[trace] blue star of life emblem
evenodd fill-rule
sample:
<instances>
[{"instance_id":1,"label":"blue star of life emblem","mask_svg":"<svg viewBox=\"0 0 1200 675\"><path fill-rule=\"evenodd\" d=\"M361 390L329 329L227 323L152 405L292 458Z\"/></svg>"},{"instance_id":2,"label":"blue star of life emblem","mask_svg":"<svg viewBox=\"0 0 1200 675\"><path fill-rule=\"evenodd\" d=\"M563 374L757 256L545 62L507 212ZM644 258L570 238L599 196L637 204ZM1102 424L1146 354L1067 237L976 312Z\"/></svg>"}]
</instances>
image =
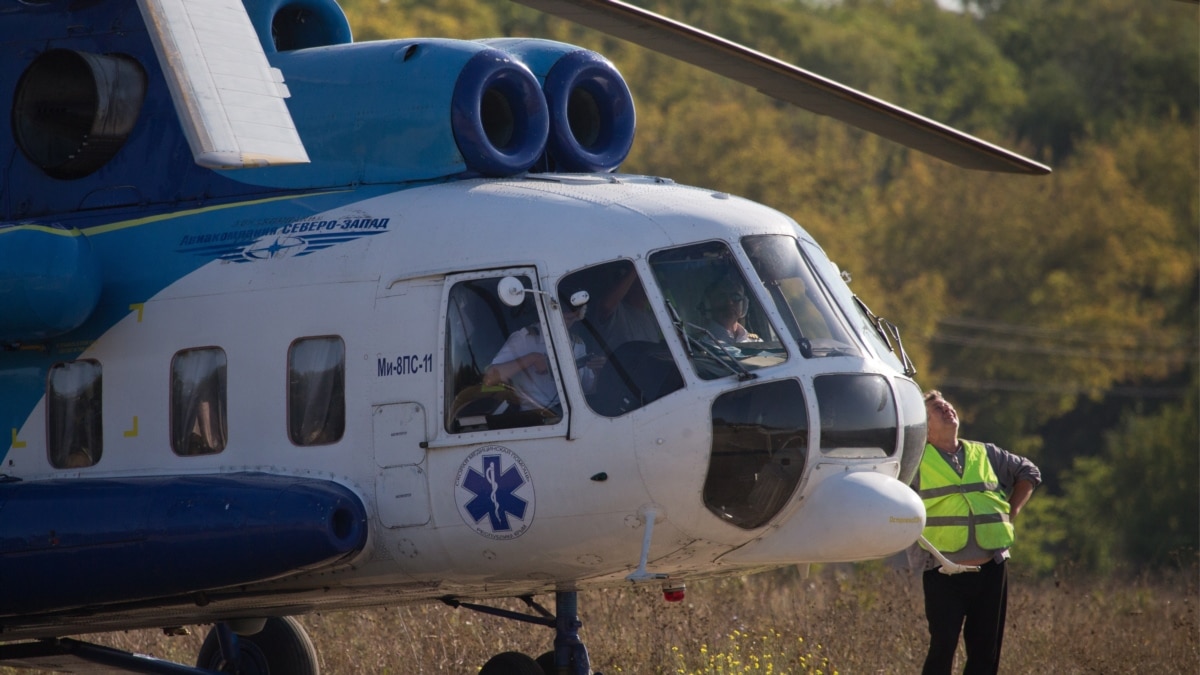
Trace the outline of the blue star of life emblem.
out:
<instances>
[{"instance_id":1,"label":"blue star of life emblem","mask_svg":"<svg viewBox=\"0 0 1200 675\"><path fill-rule=\"evenodd\" d=\"M463 520L479 534L496 539L511 539L522 535L531 525L534 510L533 489L528 469L520 457L506 447L493 445L479 448L472 452L460 467L456 480L456 500Z\"/></svg>"}]
</instances>

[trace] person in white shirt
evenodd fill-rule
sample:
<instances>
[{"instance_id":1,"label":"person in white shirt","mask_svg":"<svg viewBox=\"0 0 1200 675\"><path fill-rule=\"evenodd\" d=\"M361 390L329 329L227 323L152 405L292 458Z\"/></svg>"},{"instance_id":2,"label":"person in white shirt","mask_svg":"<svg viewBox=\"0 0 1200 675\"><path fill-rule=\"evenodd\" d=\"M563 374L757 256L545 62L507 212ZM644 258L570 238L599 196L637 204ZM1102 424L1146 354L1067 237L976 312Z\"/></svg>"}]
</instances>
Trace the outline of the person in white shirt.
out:
<instances>
[{"instance_id":1,"label":"person in white shirt","mask_svg":"<svg viewBox=\"0 0 1200 675\"><path fill-rule=\"evenodd\" d=\"M719 341L731 344L762 341L757 335L748 332L741 322L749 309L749 301L742 283L728 277L724 277L706 291L705 297L710 317L708 324L704 327Z\"/></svg>"},{"instance_id":2,"label":"person in white shirt","mask_svg":"<svg viewBox=\"0 0 1200 675\"><path fill-rule=\"evenodd\" d=\"M489 387L507 383L541 408L552 409L561 407L555 380L550 368L544 330L540 324L536 323L512 333L495 356L483 375L483 384ZM589 392L594 388L597 370L603 366L603 358L588 359L585 343L572 333L571 329L585 316L587 308L587 294L583 292L581 304L573 305L571 301L580 297L579 290L562 290L560 294L560 305L563 311L563 318L572 342L572 355L579 366L578 370L583 388Z\"/></svg>"}]
</instances>

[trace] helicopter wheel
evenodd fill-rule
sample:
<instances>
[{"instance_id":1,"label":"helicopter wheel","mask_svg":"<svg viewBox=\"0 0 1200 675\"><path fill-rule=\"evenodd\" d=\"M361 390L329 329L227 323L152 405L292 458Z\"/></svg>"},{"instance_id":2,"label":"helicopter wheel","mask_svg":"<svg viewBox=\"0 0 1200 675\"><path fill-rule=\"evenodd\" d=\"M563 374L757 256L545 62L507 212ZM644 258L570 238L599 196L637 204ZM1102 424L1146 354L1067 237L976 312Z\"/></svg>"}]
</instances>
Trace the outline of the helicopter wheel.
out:
<instances>
[{"instance_id":1,"label":"helicopter wheel","mask_svg":"<svg viewBox=\"0 0 1200 675\"><path fill-rule=\"evenodd\" d=\"M545 672L539 662L520 652L504 652L489 659L479 671L479 675L545 675Z\"/></svg>"},{"instance_id":2,"label":"helicopter wheel","mask_svg":"<svg viewBox=\"0 0 1200 675\"><path fill-rule=\"evenodd\" d=\"M319 663L314 646L301 625L292 617L272 617L267 619L262 630L253 634L236 636L240 662L237 666L227 662L222 652L219 636L219 629L216 625L210 630L202 645L197 658L196 667L240 675L319 675Z\"/></svg>"},{"instance_id":3,"label":"helicopter wheel","mask_svg":"<svg viewBox=\"0 0 1200 675\"><path fill-rule=\"evenodd\" d=\"M554 651L547 651L538 657L535 661L540 667L542 670L543 675L556 675L555 655Z\"/></svg>"}]
</instances>

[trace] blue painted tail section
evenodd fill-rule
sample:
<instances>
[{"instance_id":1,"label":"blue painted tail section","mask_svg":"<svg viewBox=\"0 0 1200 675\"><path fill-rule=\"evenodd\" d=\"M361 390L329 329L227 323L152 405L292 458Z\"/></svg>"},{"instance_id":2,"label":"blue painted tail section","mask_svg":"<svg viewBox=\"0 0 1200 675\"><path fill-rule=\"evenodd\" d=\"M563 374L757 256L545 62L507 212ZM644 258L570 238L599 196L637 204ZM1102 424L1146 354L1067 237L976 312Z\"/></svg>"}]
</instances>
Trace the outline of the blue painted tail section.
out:
<instances>
[{"instance_id":1,"label":"blue painted tail section","mask_svg":"<svg viewBox=\"0 0 1200 675\"><path fill-rule=\"evenodd\" d=\"M171 284L213 260L248 260L257 255L270 255L270 246L282 237L314 251L329 243L307 233L288 235L297 222L353 201L371 197L395 188L381 187L373 189L343 190L213 204L186 210L124 211L74 216L67 225L27 223L0 225L0 260L14 263L15 273L0 272L0 457L1 462L13 448L24 448L18 434L46 390L46 378L51 365L76 358L104 333ZM86 267L43 266L32 272L25 263L65 252L86 260ZM368 227L347 234L344 228L337 233L346 237L385 231ZM83 272L90 266L98 267L98 277ZM84 307L90 312L80 324L77 320ZM68 324L78 325L65 333Z\"/></svg>"}]
</instances>

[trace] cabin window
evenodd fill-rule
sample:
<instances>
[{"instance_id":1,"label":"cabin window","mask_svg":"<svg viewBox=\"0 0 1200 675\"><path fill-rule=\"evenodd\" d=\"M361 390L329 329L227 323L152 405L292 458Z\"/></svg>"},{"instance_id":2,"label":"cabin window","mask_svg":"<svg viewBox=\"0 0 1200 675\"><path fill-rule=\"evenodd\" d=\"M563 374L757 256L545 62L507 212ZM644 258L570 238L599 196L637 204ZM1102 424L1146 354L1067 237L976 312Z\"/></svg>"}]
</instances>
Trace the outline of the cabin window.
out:
<instances>
[{"instance_id":1,"label":"cabin window","mask_svg":"<svg viewBox=\"0 0 1200 675\"><path fill-rule=\"evenodd\" d=\"M218 347L192 349L178 352L172 360L171 377L170 423L171 447L176 454L187 456L220 453L226 446L228 434L227 417L227 361L225 352Z\"/></svg>"},{"instance_id":2,"label":"cabin window","mask_svg":"<svg viewBox=\"0 0 1200 675\"><path fill-rule=\"evenodd\" d=\"M801 251L798 241L792 237L779 235L763 235L743 238L742 244L764 287L774 304L793 339L798 343L800 354L806 358L840 356L861 356L861 352L845 326L834 302L811 268Z\"/></svg>"},{"instance_id":3,"label":"cabin window","mask_svg":"<svg viewBox=\"0 0 1200 675\"><path fill-rule=\"evenodd\" d=\"M47 433L49 458L52 466L62 469L91 467L100 460L102 452L102 375L100 363L91 359L52 365L48 377L47 416Z\"/></svg>"},{"instance_id":4,"label":"cabin window","mask_svg":"<svg viewBox=\"0 0 1200 675\"><path fill-rule=\"evenodd\" d=\"M579 289L586 290L590 297L586 315L572 330L585 345L586 360L576 365L595 370L593 386L585 388L587 402L593 411L607 417L616 417L644 406L683 387L682 377L665 342L664 336L645 291L645 287L632 261L619 260L580 270L564 277L559 285L560 295ZM587 383L586 373L581 369L581 382Z\"/></svg>"},{"instance_id":5,"label":"cabin window","mask_svg":"<svg viewBox=\"0 0 1200 675\"><path fill-rule=\"evenodd\" d=\"M750 377L749 371L781 363L787 358L786 349L762 308L758 295L764 292L763 284L756 279L748 281L730 248L724 242L713 241L660 251L650 255L650 264L679 337L683 341L697 374L704 380L733 376L745 379Z\"/></svg>"},{"instance_id":6,"label":"cabin window","mask_svg":"<svg viewBox=\"0 0 1200 675\"><path fill-rule=\"evenodd\" d=\"M452 284L447 300L445 357L445 429L451 433L548 425L562 420L560 391L547 347L547 335L538 311L535 292L526 293L521 303L514 307L501 302L497 290L500 280L506 276L516 278L527 289L533 289L532 277L525 273L477 275Z\"/></svg>"},{"instance_id":7,"label":"cabin window","mask_svg":"<svg viewBox=\"0 0 1200 675\"><path fill-rule=\"evenodd\" d=\"M308 446L331 444L341 440L345 429L345 344L337 335L299 339L292 343L288 353L288 430L290 440L297 445Z\"/></svg>"}]
</instances>

